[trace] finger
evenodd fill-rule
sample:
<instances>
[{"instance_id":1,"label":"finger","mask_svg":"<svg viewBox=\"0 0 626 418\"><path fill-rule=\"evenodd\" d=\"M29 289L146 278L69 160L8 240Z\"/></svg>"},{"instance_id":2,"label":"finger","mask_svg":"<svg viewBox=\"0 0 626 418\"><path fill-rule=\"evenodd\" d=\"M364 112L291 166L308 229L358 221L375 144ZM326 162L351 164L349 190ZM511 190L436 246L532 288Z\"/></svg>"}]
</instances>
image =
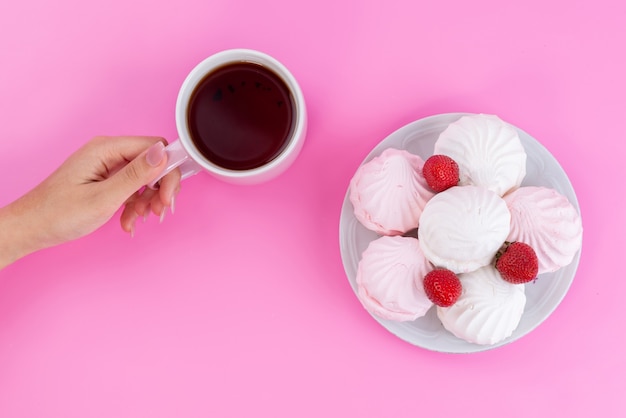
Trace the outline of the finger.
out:
<instances>
[{"instance_id":1,"label":"finger","mask_svg":"<svg viewBox=\"0 0 626 418\"><path fill-rule=\"evenodd\" d=\"M136 199L133 201L135 211L138 215L144 218L144 222L148 218L151 212L160 217L165 209L165 206L162 202L158 190L147 188L140 193L138 191Z\"/></svg>"},{"instance_id":2,"label":"finger","mask_svg":"<svg viewBox=\"0 0 626 418\"><path fill-rule=\"evenodd\" d=\"M158 192L154 194L154 195L150 201L150 208L153 213L157 216L161 217L162 218L164 213L166 209L166 207L162 202Z\"/></svg>"},{"instance_id":3,"label":"finger","mask_svg":"<svg viewBox=\"0 0 626 418\"><path fill-rule=\"evenodd\" d=\"M163 143L159 141L137 156L129 163L103 182L107 189L106 192L109 198L118 200L122 202L126 201L131 195L157 177L165 168L167 162L167 158Z\"/></svg>"},{"instance_id":4,"label":"finger","mask_svg":"<svg viewBox=\"0 0 626 418\"><path fill-rule=\"evenodd\" d=\"M130 201L125 205L121 215L120 216L120 223L123 230L127 232L132 236L134 236L136 220L138 215L134 207L135 203L134 201Z\"/></svg>"},{"instance_id":5,"label":"finger","mask_svg":"<svg viewBox=\"0 0 626 418\"><path fill-rule=\"evenodd\" d=\"M163 137L141 136L119 136L115 137L100 137L94 138L91 142L92 146L96 149L96 153L101 156L102 154L99 148L104 143L107 149L107 153L105 158L111 162L120 161L120 168L140 155L153 145L160 142L167 146L167 142Z\"/></svg>"},{"instance_id":6,"label":"finger","mask_svg":"<svg viewBox=\"0 0 626 418\"><path fill-rule=\"evenodd\" d=\"M179 191L180 191L181 173L179 169L175 169L162 178L160 182L160 187L158 191L161 203L165 206L171 209L174 204L174 200Z\"/></svg>"},{"instance_id":7,"label":"finger","mask_svg":"<svg viewBox=\"0 0 626 418\"><path fill-rule=\"evenodd\" d=\"M153 199L158 193L158 191L153 189L145 188L141 193L137 193L137 197L135 203L135 209L139 216L146 218L148 216L151 209L151 203Z\"/></svg>"}]
</instances>

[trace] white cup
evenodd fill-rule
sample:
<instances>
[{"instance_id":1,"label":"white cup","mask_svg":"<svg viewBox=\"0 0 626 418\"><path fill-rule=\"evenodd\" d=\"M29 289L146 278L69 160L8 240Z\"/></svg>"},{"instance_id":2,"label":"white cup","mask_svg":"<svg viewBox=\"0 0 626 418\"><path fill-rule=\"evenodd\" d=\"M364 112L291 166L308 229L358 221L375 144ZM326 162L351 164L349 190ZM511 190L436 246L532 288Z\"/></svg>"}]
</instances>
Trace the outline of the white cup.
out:
<instances>
[{"instance_id":1,"label":"white cup","mask_svg":"<svg viewBox=\"0 0 626 418\"><path fill-rule=\"evenodd\" d=\"M179 168L183 179L204 170L219 179L238 184L253 184L270 180L283 172L291 165L298 155L304 143L307 127L307 115L305 102L303 94L296 80L286 67L269 55L258 51L246 49L232 49L219 52L207 58L198 64L189 74L182 85L177 98L175 119L179 138L166 147L168 162L166 169L149 186L154 188L162 177L174 169ZM201 152L194 142L190 129L188 118L190 103L197 86L210 74L220 68L237 63L251 63L259 65L268 69L280 78L286 85L291 96L292 108L291 131L281 152L268 162L258 167L242 170L225 168L212 161Z\"/></svg>"}]
</instances>

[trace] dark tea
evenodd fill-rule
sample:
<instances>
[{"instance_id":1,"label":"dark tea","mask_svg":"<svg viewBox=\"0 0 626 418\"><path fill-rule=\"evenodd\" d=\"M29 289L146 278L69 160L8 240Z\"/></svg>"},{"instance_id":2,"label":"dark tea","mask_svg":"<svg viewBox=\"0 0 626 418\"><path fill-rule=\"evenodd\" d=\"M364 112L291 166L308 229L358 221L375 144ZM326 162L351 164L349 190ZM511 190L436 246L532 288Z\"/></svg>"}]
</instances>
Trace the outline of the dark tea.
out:
<instances>
[{"instance_id":1,"label":"dark tea","mask_svg":"<svg viewBox=\"0 0 626 418\"><path fill-rule=\"evenodd\" d=\"M295 112L292 96L289 89L283 80L271 70L261 65L247 62L239 62L222 66L208 74L197 86L191 96L187 116L191 138L199 152L209 161L228 170L248 170L263 166L277 157L287 146L293 129Z\"/></svg>"}]
</instances>

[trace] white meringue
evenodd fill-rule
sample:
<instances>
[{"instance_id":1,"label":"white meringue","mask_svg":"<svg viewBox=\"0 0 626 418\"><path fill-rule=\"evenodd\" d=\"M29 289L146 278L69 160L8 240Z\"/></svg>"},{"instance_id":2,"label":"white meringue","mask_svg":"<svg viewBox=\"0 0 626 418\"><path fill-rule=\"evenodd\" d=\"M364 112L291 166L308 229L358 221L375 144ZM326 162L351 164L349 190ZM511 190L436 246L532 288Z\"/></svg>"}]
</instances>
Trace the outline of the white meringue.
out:
<instances>
[{"instance_id":1,"label":"white meringue","mask_svg":"<svg viewBox=\"0 0 626 418\"><path fill-rule=\"evenodd\" d=\"M508 235L510 228L510 213L503 199L493 192L482 187L472 186L456 186L435 195L426 205L422 213L418 234L420 246L425 256L437 267L444 267L456 273L461 273L475 270L490 263Z\"/></svg>"},{"instance_id":2,"label":"white meringue","mask_svg":"<svg viewBox=\"0 0 626 418\"><path fill-rule=\"evenodd\" d=\"M521 284L515 285L505 281L491 264L476 271L459 275L463 289L460 297L455 304L447 308L437 307L437 315L446 329L459 338L475 344L495 344L510 336L519 324L526 304L525 286Z\"/></svg>"},{"instance_id":3,"label":"white meringue","mask_svg":"<svg viewBox=\"0 0 626 418\"><path fill-rule=\"evenodd\" d=\"M460 181L458 185L475 185L485 187L501 196L513 188L520 186L526 174L526 162L527 156L516 129L496 116L492 115L477 114L463 117L449 125L440 135L435 143L434 154L444 154L454 159L459 166Z\"/></svg>"},{"instance_id":4,"label":"white meringue","mask_svg":"<svg viewBox=\"0 0 626 418\"><path fill-rule=\"evenodd\" d=\"M520 188L508 194L504 198L511 214L511 229L507 241L521 241L531 246L536 252L539 263L539 274L555 271L571 263L582 244L582 222L579 213L566 197L551 188L530 186Z\"/></svg>"},{"instance_id":5,"label":"white meringue","mask_svg":"<svg viewBox=\"0 0 626 418\"><path fill-rule=\"evenodd\" d=\"M350 200L354 207L355 217L367 228L383 235L400 235L417 227L422 210L427 201L433 196L433 192L429 190L422 173L423 161L420 157L403 150L388 148L381 155L364 164L357 170L350 183Z\"/></svg>"},{"instance_id":6,"label":"white meringue","mask_svg":"<svg viewBox=\"0 0 626 418\"><path fill-rule=\"evenodd\" d=\"M383 236L371 242L363 254L358 266L356 280L358 289L357 294L364 307L370 312L382 318L398 321L411 321L424 315L432 305L425 293L423 286L423 277L434 268L423 255L416 238L397 236Z\"/></svg>"}]
</instances>

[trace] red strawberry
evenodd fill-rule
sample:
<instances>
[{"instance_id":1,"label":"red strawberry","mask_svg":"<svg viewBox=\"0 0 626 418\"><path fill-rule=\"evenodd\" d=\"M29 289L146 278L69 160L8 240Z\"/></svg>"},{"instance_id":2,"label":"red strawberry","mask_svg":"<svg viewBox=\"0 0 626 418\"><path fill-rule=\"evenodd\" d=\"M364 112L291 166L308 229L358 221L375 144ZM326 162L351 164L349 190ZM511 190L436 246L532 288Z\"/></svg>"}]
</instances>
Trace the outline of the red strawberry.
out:
<instances>
[{"instance_id":1,"label":"red strawberry","mask_svg":"<svg viewBox=\"0 0 626 418\"><path fill-rule=\"evenodd\" d=\"M529 282L535 279L538 273L538 259L536 254L532 247L527 244L520 242L505 242L501 249L497 252L495 266L500 273L503 279L514 284L520 284Z\"/></svg>"},{"instance_id":2,"label":"red strawberry","mask_svg":"<svg viewBox=\"0 0 626 418\"><path fill-rule=\"evenodd\" d=\"M459 181L459 168L457 163L451 158L445 155L433 155L426 160L423 167L423 175L429 187L436 192L440 192L457 185Z\"/></svg>"},{"instance_id":3,"label":"red strawberry","mask_svg":"<svg viewBox=\"0 0 626 418\"><path fill-rule=\"evenodd\" d=\"M461 282L454 272L443 268L439 268L429 272L423 279L424 290L428 298L435 304L442 307L448 307L454 304L458 299L461 294L462 288Z\"/></svg>"}]
</instances>

